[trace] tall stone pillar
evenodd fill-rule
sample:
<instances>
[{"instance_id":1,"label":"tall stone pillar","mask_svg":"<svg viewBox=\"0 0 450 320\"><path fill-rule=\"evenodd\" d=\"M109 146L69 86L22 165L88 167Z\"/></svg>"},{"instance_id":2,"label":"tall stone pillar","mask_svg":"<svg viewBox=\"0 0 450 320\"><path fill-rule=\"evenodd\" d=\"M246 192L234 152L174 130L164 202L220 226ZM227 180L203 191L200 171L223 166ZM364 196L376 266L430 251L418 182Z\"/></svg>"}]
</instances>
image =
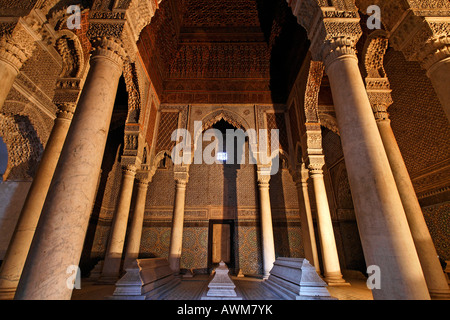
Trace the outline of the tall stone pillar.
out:
<instances>
[{"instance_id":1,"label":"tall stone pillar","mask_svg":"<svg viewBox=\"0 0 450 320\"><path fill-rule=\"evenodd\" d=\"M272 217L270 201L269 185L270 177L270 167L269 170L259 169L258 174L259 202L260 200L261 226L262 247L263 269L263 277L268 278L271 270L276 259L275 252Z\"/></svg>"},{"instance_id":2,"label":"tall stone pillar","mask_svg":"<svg viewBox=\"0 0 450 320\"><path fill-rule=\"evenodd\" d=\"M144 219L145 207L147 195L149 180L137 180L137 190L136 201L129 230L129 234L126 248L125 253L124 264L124 268L136 259L137 259L139 255L142 232Z\"/></svg>"},{"instance_id":3,"label":"tall stone pillar","mask_svg":"<svg viewBox=\"0 0 450 320\"><path fill-rule=\"evenodd\" d=\"M120 76L125 55L125 51L119 42L111 38L98 38L94 43L94 50L91 56L89 72L83 89L50 187L16 293L15 299L53 299L58 300L71 298L73 287L68 285L71 273L67 270L73 270L74 266L78 266L81 255L97 184Z\"/></svg>"},{"instance_id":4,"label":"tall stone pillar","mask_svg":"<svg viewBox=\"0 0 450 320\"><path fill-rule=\"evenodd\" d=\"M179 172L175 171L176 190L172 226L171 237L169 251L169 263L172 270L176 273L180 273L180 267L182 248L184 221L185 198L186 190L186 185L187 185L189 176L187 172Z\"/></svg>"},{"instance_id":5,"label":"tall stone pillar","mask_svg":"<svg viewBox=\"0 0 450 320\"><path fill-rule=\"evenodd\" d=\"M320 7L316 1L308 0L289 0L290 6L302 25L306 28L309 38L312 42L310 47L314 60L323 60L325 67L325 71L329 78L345 160L355 208L355 212L367 266L375 265L379 267L380 289L372 289L374 299L426 299L430 298L424 277L402 204L384 147L372 111L358 65L356 54L355 45L362 32L360 26L357 6L347 6L342 8ZM318 18L310 20L302 13L315 8L316 12L308 12ZM346 18L342 18L342 11L345 11Z\"/></svg>"},{"instance_id":6,"label":"tall stone pillar","mask_svg":"<svg viewBox=\"0 0 450 320\"><path fill-rule=\"evenodd\" d=\"M340 267L336 244L331 217L323 175L323 171L322 169L325 163L323 155L309 156L309 163L310 175L313 183L317 214L317 220L322 256L324 275L323 274L325 280L329 286L350 285L343 278Z\"/></svg>"},{"instance_id":7,"label":"tall stone pillar","mask_svg":"<svg viewBox=\"0 0 450 320\"><path fill-rule=\"evenodd\" d=\"M136 166L127 166L123 168L122 176L122 180L117 207L110 233L110 236L102 272L99 282L104 283L109 283L114 284L119 278L122 259L129 215L132 196L136 172Z\"/></svg>"},{"instance_id":8,"label":"tall stone pillar","mask_svg":"<svg viewBox=\"0 0 450 320\"><path fill-rule=\"evenodd\" d=\"M358 68L356 56L347 54L330 61L326 65L326 71L329 76L347 169L359 229L366 262L368 266L375 265L379 266L382 274L381 279L381 289L373 290L374 299L429 299L429 295L404 211L403 207L378 129L374 119Z\"/></svg>"},{"instance_id":9,"label":"tall stone pillar","mask_svg":"<svg viewBox=\"0 0 450 320\"><path fill-rule=\"evenodd\" d=\"M368 96L372 106L376 121L397 187L411 232L430 295L432 299L450 298L450 290L438 258L438 255L427 226L406 166L399 148L391 126L387 109L393 101L390 94L389 83L386 77L377 79L366 79ZM383 86L377 88L370 82L375 82Z\"/></svg>"},{"instance_id":10,"label":"tall stone pillar","mask_svg":"<svg viewBox=\"0 0 450 320\"><path fill-rule=\"evenodd\" d=\"M75 105L68 103L69 104L59 105L59 110L46 146L20 215L12 238L0 270L0 299L13 299L32 241L54 172L58 162L60 155L72 118L75 107Z\"/></svg>"},{"instance_id":11,"label":"tall stone pillar","mask_svg":"<svg viewBox=\"0 0 450 320\"><path fill-rule=\"evenodd\" d=\"M308 182L309 176L308 169L306 169L304 164L302 164L301 172L300 173L295 181L297 190L300 210L300 214L302 229L302 238L304 247L305 257L315 268L317 273L320 275L321 271L319 262L314 228L313 220L310 203L308 188Z\"/></svg>"}]
</instances>

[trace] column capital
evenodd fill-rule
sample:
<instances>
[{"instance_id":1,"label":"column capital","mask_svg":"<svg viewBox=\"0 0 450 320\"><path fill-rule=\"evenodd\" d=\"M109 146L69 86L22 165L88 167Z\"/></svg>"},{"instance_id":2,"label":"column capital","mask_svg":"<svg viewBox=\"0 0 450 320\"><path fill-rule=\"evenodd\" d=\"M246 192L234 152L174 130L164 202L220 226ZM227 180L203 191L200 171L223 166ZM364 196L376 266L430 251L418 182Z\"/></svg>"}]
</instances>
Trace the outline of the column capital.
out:
<instances>
[{"instance_id":1,"label":"column capital","mask_svg":"<svg viewBox=\"0 0 450 320\"><path fill-rule=\"evenodd\" d=\"M60 103L62 104L57 104L57 119L67 120L71 121L76 108L76 104L74 103Z\"/></svg>"},{"instance_id":2,"label":"column capital","mask_svg":"<svg viewBox=\"0 0 450 320\"><path fill-rule=\"evenodd\" d=\"M387 111L390 105L392 105L393 101L391 93L390 84L388 78L366 78L366 89L371 106L377 121L386 120L390 118Z\"/></svg>"},{"instance_id":3,"label":"column capital","mask_svg":"<svg viewBox=\"0 0 450 320\"><path fill-rule=\"evenodd\" d=\"M346 3L342 2L342 5L329 6L326 1L308 0L287 0L287 1L298 21L307 31L309 40L311 41L310 51L311 51L313 60L319 61L323 61L326 67L341 56L351 56L356 58L356 52L355 45L362 34L362 30L360 26L360 18L358 13L358 9L353 2Z\"/></svg>"},{"instance_id":4,"label":"column capital","mask_svg":"<svg viewBox=\"0 0 450 320\"><path fill-rule=\"evenodd\" d=\"M18 72L26 60L30 58L36 46L36 40L39 40L39 34L35 32L36 30L29 26L23 18L19 18L16 22L0 23L0 60L7 62Z\"/></svg>"},{"instance_id":5,"label":"column capital","mask_svg":"<svg viewBox=\"0 0 450 320\"><path fill-rule=\"evenodd\" d=\"M156 11L161 0L155 1L129 1L94 0L91 7L90 18L90 27L89 34L92 40L99 37L112 37L121 40L129 58L134 62L137 57L138 50L136 44L139 39L140 34L143 28L149 24Z\"/></svg>"},{"instance_id":6,"label":"column capital","mask_svg":"<svg viewBox=\"0 0 450 320\"><path fill-rule=\"evenodd\" d=\"M104 37L98 37L92 40L93 52L92 50L91 60L101 57L108 58L112 61L116 63L119 69L122 70L123 64L127 56L127 52L126 52L120 39L112 37L102 36Z\"/></svg>"},{"instance_id":7,"label":"column capital","mask_svg":"<svg viewBox=\"0 0 450 320\"><path fill-rule=\"evenodd\" d=\"M137 182L138 187L143 188L148 188L148 186L150 182L150 180L146 179L137 179L136 184Z\"/></svg>"},{"instance_id":8,"label":"column capital","mask_svg":"<svg viewBox=\"0 0 450 320\"><path fill-rule=\"evenodd\" d=\"M297 166L297 169L293 170L291 173L293 180L297 187L300 187L307 183L307 181L309 178L309 171L306 167L305 163L301 163L301 165Z\"/></svg>"},{"instance_id":9,"label":"column capital","mask_svg":"<svg viewBox=\"0 0 450 320\"><path fill-rule=\"evenodd\" d=\"M390 30L390 44L397 50L402 51L407 60L420 62L422 66L425 70L429 70L437 63L445 59L450 58L450 3L443 1L436 8L431 5L429 1L406 1L400 5L393 6L392 1L380 2L380 7L386 14L385 23Z\"/></svg>"},{"instance_id":10,"label":"column capital","mask_svg":"<svg viewBox=\"0 0 450 320\"><path fill-rule=\"evenodd\" d=\"M77 105L79 95L81 91L81 79L77 78L61 78L57 80L55 92L53 99L53 103L57 106L57 119L67 120L71 121Z\"/></svg>"},{"instance_id":11,"label":"column capital","mask_svg":"<svg viewBox=\"0 0 450 320\"><path fill-rule=\"evenodd\" d=\"M124 176L135 177L136 175L136 166L132 165L125 165L127 166L123 166L122 169Z\"/></svg>"},{"instance_id":12,"label":"column capital","mask_svg":"<svg viewBox=\"0 0 450 320\"><path fill-rule=\"evenodd\" d=\"M189 179L189 175L188 171L174 171L174 178L177 184L177 186L184 186L188 183Z\"/></svg>"},{"instance_id":13,"label":"column capital","mask_svg":"<svg viewBox=\"0 0 450 320\"><path fill-rule=\"evenodd\" d=\"M269 183L271 178L271 167L269 166L258 166L257 171L257 181L259 186L262 187L269 187Z\"/></svg>"},{"instance_id":14,"label":"column capital","mask_svg":"<svg viewBox=\"0 0 450 320\"><path fill-rule=\"evenodd\" d=\"M139 169L141 170L137 170L136 177L137 183L140 184L146 184L148 185L152 180L153 176L155 172L148 172L150 171Z\"/></svg>"},{"instance_id":15,"label":"column capital","mask_svg":"<svg viewBox=\"0 0 450 320\"><path fill-rule=\"evenodd\" d=\"M312 178L315 175L322 175L323 173L323 168L325 164L325 159L324 155L312 155L308 156L308 168Z\"/></svg>"}]
</instances>

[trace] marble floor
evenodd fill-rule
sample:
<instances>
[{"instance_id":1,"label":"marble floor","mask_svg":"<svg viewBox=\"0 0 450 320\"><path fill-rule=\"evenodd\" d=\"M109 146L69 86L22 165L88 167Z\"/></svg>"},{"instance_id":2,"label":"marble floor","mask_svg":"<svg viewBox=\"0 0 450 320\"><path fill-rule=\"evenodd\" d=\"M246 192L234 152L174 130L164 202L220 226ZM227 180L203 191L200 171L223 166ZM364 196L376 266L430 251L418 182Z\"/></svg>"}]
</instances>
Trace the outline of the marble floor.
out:
<instances>
[{"instance_id":1,"label":"marble floor","mask_svg":"<svg viewBox=\"0 0 450 320\"><path fill-rule=\"evenodd\" d=\"M180 284L173 289L161 296L161 300L199 300L205 291L206 292L210 277L206 275L197 275L191 278L183 278ZM236 291L246 300L280 300L280 298L268 290L259 278L247 277L242 278L232 277L232 279L236 285ZM372 293L366 286L365 280L360 278L346 279L352 286L336 287L328 287L331 296L341 300L373 300ZM82 281L81 289L73 292L72 300L104 300L114 292L115 285L98 285L92 282L86 281Z\"/></svg>"}]
</instances>

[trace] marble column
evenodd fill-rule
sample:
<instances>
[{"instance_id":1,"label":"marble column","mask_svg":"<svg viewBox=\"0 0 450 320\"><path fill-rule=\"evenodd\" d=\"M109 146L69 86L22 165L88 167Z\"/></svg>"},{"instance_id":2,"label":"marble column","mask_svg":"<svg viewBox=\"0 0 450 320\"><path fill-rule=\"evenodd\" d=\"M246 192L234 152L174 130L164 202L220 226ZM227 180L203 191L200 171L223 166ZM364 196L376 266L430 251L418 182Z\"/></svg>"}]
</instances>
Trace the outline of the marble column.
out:
<instances>
[{"instance_id":1,"label":"marble column","mask_svg":"<svg viewBox=\"0 0 450 320\"><path fill-rule=\"evenodd\" d=\"M450 289L439 261L438 255L424 218L422 210L419 203L405 163L390 124L386 106L378 105L373 105L378 128L381 136L394 177L402 202L420 262L423 271L430 295L432 299L450 298Z\"/></svg>"},{"instance_id":2,"label":"marble column","mask_svg":"<svg viewBox=\"0 0 450 320\"><path fill-rule=\"evenodd\" d=\"M71 104L59 105L59 110L40 162L22 209L21 213L0 270L0 299L13 299L35 231L55 169L57 165L60 155L72 118L75 106Z\"/></svg>"},{"instance_id":3,"label":"marble column","mask_svg":"<svg viewBox=\"0 0 450 320\"><path fill-rule=\"evenodd\" d=\"M73 288L70 283L72 271L79 263L93 203L108 133L119 81L121 75L125 51L121 45L113 39L99 38L93 44L94 49L90 61L90 68L57 166L49 190L16 293L15 299L36 300L67 300L71 298Z\"/></svg>"},{"instance_id":4,"label":"marble column","mask_svg":"<svg viewBox=\"0 0 450 320\"><path fill-rule=\"evenodd\" d=\"M311 209L308 188L308 183L309 175L308 170L304 168L304 164L303 163L300 175L295 182L297 190L300 210L300 214L302 229L302 238L304 246L305 257L315 268L317 273L320 275L321 272L320 267L318 256L314 227Z\"/></svg>"},{"instance_id":5,"label":"marble column","mask_svg":"<svg viewBox=\"0 0 450 320\"><path fill-rule=\"evenodd\" d=\"M176 188L175 201L173 215L172 227L168 259L171 268L177 275L180 271L180 267L182 247L183 236L184 220L185 198L186 191L186 187L188 180L188 176L178 177L178 173L175 173L176 184Z\"/></svg>"},{"instance_id":6,"label":"marble column","mask_svg":"<svg viewBox=\"0 0 450 320\"><path fill-rule=\"evenodd\" d=\"M324 55L325 71L329 77L341 139L362 245L367 266L375 265L380 268L381 289L373 289L374 299L426 299L430 298L403 207L389 163L372 111L358 65L358 61L351 41L339 38L332 41L326 46Z\"/></svg>"},{"instance_id":7,"label":"marble column","mask_svg":"<svg viewBox=\"0 0 450 320\"><path fill-rule=\"evenodd\" d=\"M326 190L323 175L323 171L322 169L325 163L323 154L322 156L317 155L315 156L310 156L309 164L310 174L313 183L317 214L317 222L322 255L322 260L324 273L323 275L325 280L329 286L335 286L350 285L343 278L340 267L336 244Z\"/></svg>"},{"instance_id":8,"label":"marble column","mask_svg":"<svg viewBox=\"0 0 450 320\"><path fill-rule=\"evenodd\" d=\"M137 185L137 190L136 201L130 225L128 239L126 248L125 253L124 264L124 268L138 258L139 255L142 233L146 201L149 181L147 180L138 180Z\"/></svg>"},{"instance_id":9,"label":"marble column","mask_svg":"<svg viewBox=\"0 0 450 320\"><path fill-rule=\"evenodd\" d=\"M276 259L275 252L272 217L270 200L269 185L270 177L269 171L263 171L258 171L258 179L259 199L260 203L261 225L262 250L263 270L263 278L267 279L271 270Z\"/></svg>"},{"instance_id":10,"label":"marble column","mask_svg":"<svg viewBox=\"0 0 450 320\"><path fill-rule=\"evenodd\" d=\"M128 166L123 168L121 185L117 207L113 220L113 223L111 228L109 241L106 253L101 276L98 282L105 283L109 283L114 284L120 277L120 272L128 221L132 196L136 172L136 167L132 166Z\"/></svg>"},{"instance_id":11,"label":"marble column","mask_svg":"<svg viewBox=\"0 0 450 320\"><path fill-rule=\"evenodd\" d=\"M343 5L337 2L335 8L312 0L287 0L299 24L304 26L311 42L310 49L313 60L323 62L328 76L351 190L360 237L367 266L375 265L379 271L380 288L371 290L375 299L408 300L430 298L422 270L403 207L384 147L376 124L361 75L356 54L356 44L362 34L358 9L355 4ZM305 10L312 10L309 15L302 14ZM311 20L312 15L317 18Z\"/></svg>"}]
</instances>

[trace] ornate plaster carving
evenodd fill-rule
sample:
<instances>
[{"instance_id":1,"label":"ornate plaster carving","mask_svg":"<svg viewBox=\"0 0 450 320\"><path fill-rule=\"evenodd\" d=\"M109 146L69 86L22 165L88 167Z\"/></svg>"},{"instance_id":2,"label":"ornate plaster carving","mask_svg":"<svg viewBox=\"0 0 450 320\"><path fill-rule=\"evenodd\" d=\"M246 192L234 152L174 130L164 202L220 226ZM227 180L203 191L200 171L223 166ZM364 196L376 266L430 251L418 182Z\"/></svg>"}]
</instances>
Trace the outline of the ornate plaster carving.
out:
<instances>
[{"instance_id":1,"label":"ornate plaster carving","mask_svg":"<svg viewBox=\"0 0 450 320\"><path fill-rule=\"evenodd\" d=\"M323 61L326 67L337 58L343 55L350 55L355 56L356 52L355 45L362 33L358 11L353 0L337 1L333 1L333 6L330 6L329 1L321 0L286 0L297 18L298 23L303 26L306 30L311 43L310 50L314 61Z\"/></svg>"},{"instance_id":2,"label":"ornate plaster carving","mask_svg":"<svg viewBox=\"0 0 450 320\"><path fill-rule=\"evenodd\" d=\"M365 47L363 53L364 64L367 72L366 83L366 89L376 120L379 121L388 119L387 109L393 102L391 94L390 84L384 68L384 56L388 47L388 39L386 33L382 31L371 33L366 41Z\"/></svg>"}]
</instances>

